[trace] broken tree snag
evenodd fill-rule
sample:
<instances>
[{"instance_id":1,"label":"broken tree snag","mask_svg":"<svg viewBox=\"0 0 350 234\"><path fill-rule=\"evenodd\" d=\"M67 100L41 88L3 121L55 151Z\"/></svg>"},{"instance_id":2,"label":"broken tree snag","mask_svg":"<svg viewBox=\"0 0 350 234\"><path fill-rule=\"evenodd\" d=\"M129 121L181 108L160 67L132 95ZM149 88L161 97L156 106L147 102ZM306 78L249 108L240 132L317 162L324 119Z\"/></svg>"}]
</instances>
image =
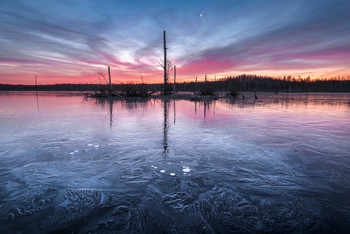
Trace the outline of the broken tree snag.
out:
<instances>
[{"instance_id":1,"label":"broken tree snag","mask_svg":"<svg viewBox=\"0 0 350 234\"><path fill-rule=\"evenodd\" d=\"M197 76L195 79L194 95L196 95L197 91Z\"/></svg>"},{"instance_id":2,"label":"broken tree snag","mask_svg":"<svg viewBox=\"0 0 350 234\"><path fill-rule=\"evenodd\" d=\"M176 90L176 67L174 64L174 87L173 91L175 94Z\"/></svg>"},{"instance_id":3,"label":"broken tree snag","mask_svg":"<svg viewBox=\"0 0 350 234\"><path fill-rule=\"evenodd\" d=\"M38 90L37 87L37 76L35 74L35 86L36 94Z\"/></svg>"},{"instance_id":4,"label":"broken tree snag","mask_svg":"<svg viewBox=\"0 0 350 234\"><path fill-rule=\"evenodd\" d=\"M108 65L108 69L109 81L109 92L112 93L112 88L111 77L110 72L110 68Z\"/></svg>"},{"instance_id":5,"label":"broken tree snag","mask_svg":"<svg viewBox=\"0 0 350 234\"><path fill-rule=\"evenodd\" d=\"M163 40L164 48L163 46L164 52L164 61L163 65L164 71L164 91L163 89L164 94L167 94L168 90L167 89L167 77L168 79L167 74L167 58L166 49L167 51L166 44L166 31L164 31L163 34Z\"/></svg>"}]
</instances>

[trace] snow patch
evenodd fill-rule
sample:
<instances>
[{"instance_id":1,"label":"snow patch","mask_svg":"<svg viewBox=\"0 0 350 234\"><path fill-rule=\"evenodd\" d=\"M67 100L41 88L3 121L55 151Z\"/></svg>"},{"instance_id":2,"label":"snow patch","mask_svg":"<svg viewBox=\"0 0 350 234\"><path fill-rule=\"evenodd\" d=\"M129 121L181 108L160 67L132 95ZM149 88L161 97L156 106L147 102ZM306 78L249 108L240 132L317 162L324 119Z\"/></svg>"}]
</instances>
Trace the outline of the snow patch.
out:
<instances>
[{"instance_id":1,"label":"snow patch","mask_svg":"<svg viewBox=\"0 0 350 234\"><path fill-rule=\"evenodd\" d=\"M185 166L183 166L183 172L187 173L191 171L191 169L189 167Z\"/></svg>"}]
</instances>

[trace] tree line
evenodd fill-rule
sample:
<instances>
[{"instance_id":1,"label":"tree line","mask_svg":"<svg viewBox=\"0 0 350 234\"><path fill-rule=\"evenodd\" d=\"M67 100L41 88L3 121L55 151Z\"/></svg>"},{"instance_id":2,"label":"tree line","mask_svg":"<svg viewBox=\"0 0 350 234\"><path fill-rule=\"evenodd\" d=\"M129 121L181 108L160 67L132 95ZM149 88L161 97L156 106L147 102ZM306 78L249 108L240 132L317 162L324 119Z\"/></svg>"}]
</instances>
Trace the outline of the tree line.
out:
<instances>
[{"instance_id":1,"label":"tree line","mask_svg":"<svg viewBox=\"0 0 350 234\"><path fill-rule=\"evenodd\" d=\"M225 77L217 80L197 82L196 83L195 78L193 82L188 82L176 83L176 91L198 92L196 94L203 94L203 90L205 90L205 94L209 95L216 92L242 92L246 91L269 92L350 92L350 80L338 77L338 78L313 79L307 78L293 78L290 76L278 79L272 77L255 75L251 75L241 74L243 75ZM43 85L22 85L0 84L0 91L73 91L84 92L111 89L107 84L80 84L65 84ZM113 91L120 92L127 90L147 89L150 92L154 92L162 90L164 84L158 83L160 84L132 84L112 84ZM169 93L173 91L173 85L168 84Z\"/></svg>"}]
</instances>

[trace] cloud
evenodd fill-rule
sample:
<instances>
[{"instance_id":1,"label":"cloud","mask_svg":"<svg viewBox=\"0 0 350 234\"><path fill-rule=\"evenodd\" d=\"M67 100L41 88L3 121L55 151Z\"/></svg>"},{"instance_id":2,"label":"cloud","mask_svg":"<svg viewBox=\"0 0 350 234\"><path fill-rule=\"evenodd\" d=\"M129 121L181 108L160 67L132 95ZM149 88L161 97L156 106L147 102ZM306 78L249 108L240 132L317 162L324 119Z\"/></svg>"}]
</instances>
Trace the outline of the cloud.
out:
<instances>
[{"instance_id":1,"label":"cloud","mask_svg":"<svg viewBox=\"0 0 350 234\"><path fill-rule=\"evenodd\" d=\"M285 72L302 73L320 71L324 74L348 73L349 56L350 27L350 3L338 0L304 1L291 1L287 2L273 1L179 1L175 2L161 1L14 1L4 0L0 12L0 82L14 81L23 82L24 78L18 79L18 67L22 67L23 77L39 73L46 77L48 83L60 81L55 74L59 73L60 77L67 76L62 82L78 80L93 81L97 69L110 65L121 80L133 79L137 80L141 71L148 81L161 81L162 75L157 61L162 58L162 31L167 30L168 56L178 67L179 80L205 74L235 74L243 72L276 74Z\"/></svg>"},{"instance_id":2,"label":"cloud","mask_svg":"<svg viewBox=\"0 0 350 234\"><path fill-rule=\"evenodd\" d=\"M297 10L298 14L296 20L293 16L288 16L294 20L284 20L284 24L270 25L245 38L238 39L231 43L224 46L213 46L190 55L184 67L184 71L207 71L210 73L217 71L243 71L252 72L262 70L277 70L289 72L290 70L307 69L314 69L320 67L326 67L330 68L348 65L350 61L349 51L350 27L350 17L346 17L346 12L349 7L339 6L335 4L327 4L322 7L310 8L315 10L311 14L310 10L305 6L301 6ZM185 56L182 60L186 60Z\"/></svg>"}]
</instances>

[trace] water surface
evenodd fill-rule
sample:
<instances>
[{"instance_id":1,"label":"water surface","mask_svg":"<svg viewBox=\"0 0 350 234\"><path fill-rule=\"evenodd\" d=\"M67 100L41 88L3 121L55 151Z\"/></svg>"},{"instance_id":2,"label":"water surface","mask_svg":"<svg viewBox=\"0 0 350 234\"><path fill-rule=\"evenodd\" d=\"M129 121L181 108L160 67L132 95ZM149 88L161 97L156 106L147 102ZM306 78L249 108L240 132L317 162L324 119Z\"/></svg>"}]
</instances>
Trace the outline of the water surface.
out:
<instances>
[{"instance_id":1,"label":"water surface","mask_svg":"<svg viewBox=\"0 0 350 234\"><path fill-rule=\"evenodd\" d=\"M108 101L85 100L80 96L60 92L40 93L37 97L34 92L18 93L0 94L0 229L1 233L16 232L29 233L62 231L67 232L136 232L141 233L166 232L170 233L259 232L346 232L350 226L350 94L260 94L257 101L247 94L245 99L208 101L168 100L130 100Z\"/></svg>"}]
</instances>

